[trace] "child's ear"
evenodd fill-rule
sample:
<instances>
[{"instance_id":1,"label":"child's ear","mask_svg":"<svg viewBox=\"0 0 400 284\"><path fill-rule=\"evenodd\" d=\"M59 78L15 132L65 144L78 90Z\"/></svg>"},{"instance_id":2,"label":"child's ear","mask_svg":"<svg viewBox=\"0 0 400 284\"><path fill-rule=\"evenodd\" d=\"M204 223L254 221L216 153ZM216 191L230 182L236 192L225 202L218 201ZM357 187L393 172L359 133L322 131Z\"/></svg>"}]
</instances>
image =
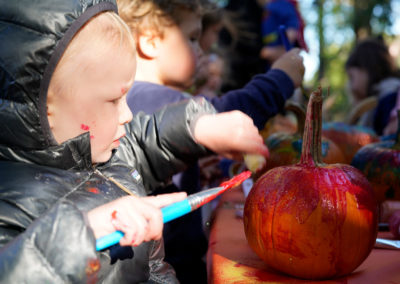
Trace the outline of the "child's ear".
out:
<instances>
[{"instance_id":1,"label":"child's ear","mask_svg":"<svg viewBox=\"0 0 400 284\"><path fill-rule=\"evenodd\" d=\"M162 40L160 36L153 33L149 31L146 31L137 36L137 51L140 57L142 57L148 59L153 59L158 56L160 44Z\"/></svg>"}]
</instances>

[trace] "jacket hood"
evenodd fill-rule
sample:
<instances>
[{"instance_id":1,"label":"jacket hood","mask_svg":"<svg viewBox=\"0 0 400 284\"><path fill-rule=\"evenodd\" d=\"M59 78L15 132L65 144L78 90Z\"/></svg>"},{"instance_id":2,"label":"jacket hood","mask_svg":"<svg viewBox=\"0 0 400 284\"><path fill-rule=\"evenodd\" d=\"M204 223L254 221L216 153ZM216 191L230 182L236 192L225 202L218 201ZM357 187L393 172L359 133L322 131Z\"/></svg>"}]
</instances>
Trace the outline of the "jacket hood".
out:
<instances>
[{"instance_id":1,"label":"jacket hood","mask_svg":"<svg viewBox=\"0 0 400 284\"><path fill-rule=\"evenodd\" d=\"M116 1L108 0L43 0L39 1L23 0L15 1L1 0L0 17L0 159L29 162L68 169L75 168L86 168L91 165L90 148L90 138L88 132L61 144L56 143L49 127L46 106L48 86L52 75L64 51L75 34L86 22L99 13L105 11L117 11Z\"/></svg>"}]
</instances>

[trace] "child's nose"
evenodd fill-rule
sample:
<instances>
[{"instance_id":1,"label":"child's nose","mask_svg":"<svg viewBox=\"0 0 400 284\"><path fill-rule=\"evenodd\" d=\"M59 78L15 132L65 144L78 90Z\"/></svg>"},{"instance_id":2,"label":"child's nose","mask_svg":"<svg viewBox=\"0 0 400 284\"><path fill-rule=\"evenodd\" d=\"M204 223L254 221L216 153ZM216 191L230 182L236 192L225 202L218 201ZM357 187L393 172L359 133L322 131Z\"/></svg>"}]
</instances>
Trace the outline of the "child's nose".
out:
<instances>
[{"instance_id":1,"label":"child's nose","mask_svg":"<svg viewBox=\"0 0 400 284\"><path fill-rule=\"evenodd\" d=\"M126 101L126 99L123 99L121 103L120 112L119 120L120 124L123 124L128 123L133 119L133 115Z\"/></svg>"}]
</instances>

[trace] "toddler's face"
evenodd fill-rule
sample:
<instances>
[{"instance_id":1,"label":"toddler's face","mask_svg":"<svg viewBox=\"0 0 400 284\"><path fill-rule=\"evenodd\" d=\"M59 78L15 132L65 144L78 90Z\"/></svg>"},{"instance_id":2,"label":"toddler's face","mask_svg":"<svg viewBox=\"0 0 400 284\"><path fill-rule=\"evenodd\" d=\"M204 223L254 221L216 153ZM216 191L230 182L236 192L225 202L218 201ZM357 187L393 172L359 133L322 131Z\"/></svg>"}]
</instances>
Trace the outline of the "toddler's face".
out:
<instances>
[{"instance_id":1,"label":"toddler's face","mask_svg":"<svg viewBox=\"0 0 400 284\"><path fill-rule=\"evenodd\" d=\"M74 83L71 90L49 95L48 102L48 115L49 123L56 141L60 143L86 132L90 132L92 163L106 162L111 156L112 150L119 146L119 139L125 135L125 130L123 125L132 119L132 114L126 102L126 93L133 84L136 68L136 62L134 54L119 51L105 53L97 52L94 47L92 51L83 51L77 54L71 60L75 61L75 71L71 67L62 75L70 77L65 81Z\"/></svg>"},{"instance_id":2,"label":"toddler's face","mask_svg":"<svg viewBox=\"0 0 400 284\"><path fill-rule=\"evenodd\" d=\"M223 26L222 22L212 25L205 30L203 28L202 34L200 40L200 45L203 51L207 52L211 49L213 45L217 43L219 34L223 27Z\"/></svg>"},{"instance_id":3,"label":"toddler's face","mask_svg":"<svg viewBox=\"0 0 400 284\"><path fill-rule=\"evenodd\" d=\"M162 40L162 45L160 51L160 57L159 68L163 83L166 85L183 89L187 88L192 83L198 57L201 55L201 50L199 44L199 40L201 32L201 17L191 12L182 13L180 26L165 27L164 36Z\"/></svg>"},{"instance_id":4,"label":"toddler's face","mask_svg":"<svg viewBox=\"0 0 400 284\"><path fill-rule=\"evenodd\" d=\"M349 83L350 89L355 100L355 101L359 101L367 97L368 81L368 74L365 70L355 67L351 67L346 70L349 78Z\"/></svg>"}]
</instances>

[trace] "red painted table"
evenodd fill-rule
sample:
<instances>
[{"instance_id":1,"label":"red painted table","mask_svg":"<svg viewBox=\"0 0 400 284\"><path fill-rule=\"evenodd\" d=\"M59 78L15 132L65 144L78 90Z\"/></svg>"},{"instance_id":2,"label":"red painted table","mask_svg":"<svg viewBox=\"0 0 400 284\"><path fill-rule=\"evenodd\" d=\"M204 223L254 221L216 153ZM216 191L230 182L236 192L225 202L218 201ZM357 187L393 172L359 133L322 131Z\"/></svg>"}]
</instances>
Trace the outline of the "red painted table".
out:
<instances>
[{"instance_id":1,"label":"red painted table","mask_svg":"<svg viewBox=\"0 0 400 284\"><path fill-rule=\"evenodd\" d=\"M345 283L373 284L377 283L382 284L400 284L400 250L392 250L375 248L364 262L349 276L338 279L322 281L309 281L297 279L280 273L267 266L248 246L244 231L242 218L238 217L236 213L238 207L244 204L245 198L243 192L239 186L223 194L220 200L218 207L215 212L211 227L207 257L208 282L214 284L237 283L235 284L248 283ZM378 237L385 238L391 238L390 232L380 232Z\"/></svg>"}]
</instances>

